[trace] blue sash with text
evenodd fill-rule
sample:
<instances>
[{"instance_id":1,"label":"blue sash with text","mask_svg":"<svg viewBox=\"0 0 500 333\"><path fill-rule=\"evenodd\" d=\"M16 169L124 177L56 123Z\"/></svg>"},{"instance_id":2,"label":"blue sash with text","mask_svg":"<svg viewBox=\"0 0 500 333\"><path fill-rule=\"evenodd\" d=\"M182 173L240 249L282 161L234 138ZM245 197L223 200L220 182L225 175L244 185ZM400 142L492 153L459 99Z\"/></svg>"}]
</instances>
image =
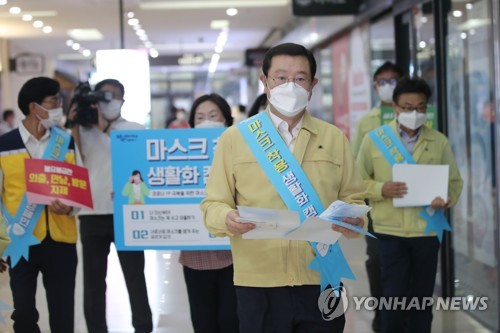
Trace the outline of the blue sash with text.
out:
<instances>
[{"instance_id":1,"label":"blue sash with text","mask_svg":"<svg viewBox=\"0 0 500 333\"><path fill-rule=\"evenodd\" d=\"M10 215L3 203L3 214L6 224L11 242L5 250L3 255L10 257L11 267L14 267L22 257L29 261L29 247L40 243L40 241L32 234L37 222L41 215L45 206L37 204L30 204L27 200L27 194L25 194L20 204L15 216ZM64 161L70 142L71 136L61 129L57 127L52 127L48 145L41 159L61 161Z\"/></svg>"},{"instance_id":2,"label":"blue sash with text","mask_svg":"<svg viewBox=\"0 0 500 333\"><path fill-rule=\"evenodd\" d=\"M267 113L263 111L257 115L239 123L237 127L260 165L289 209L299 213L301 222L308 217L319 215L324 209L323 205L304 171L277 131ZM310 242L315 254L315 258L308 267L320 272L321 278L321 290L325 289L329 285L333 288L339 287L342 277L355 279L354 275L350 269L343 255L338 242L332 245Z\"/></svg>"},{"instance_id":3,"label":"blue sash with text","mask_svg":"<svg viewBox=\"0 0 500 333\"><path fill-rule=\"evenodd\" d=\"M372 140L391 166L398 163L405 164L417 164L416 162L401 141L396 135L389 125L384 125L371 131L369 134ZM436 210L429 206L425 206L422 211L418 215L427 221L426 229L425 229L424 234L428 234L435 231L440 242L441 242L444 229L445 230L451 231L451 228L446 219L443 210Z\"/></svg>"}]
</instances>

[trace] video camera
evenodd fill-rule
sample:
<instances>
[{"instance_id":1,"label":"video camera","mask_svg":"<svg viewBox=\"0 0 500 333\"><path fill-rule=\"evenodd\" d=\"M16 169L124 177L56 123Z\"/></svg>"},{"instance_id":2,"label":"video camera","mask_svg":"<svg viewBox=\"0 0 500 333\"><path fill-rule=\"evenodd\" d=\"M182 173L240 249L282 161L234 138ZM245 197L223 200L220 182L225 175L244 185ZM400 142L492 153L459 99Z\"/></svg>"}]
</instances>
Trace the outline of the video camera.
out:
<instances>
[{"instance_id":1,"label":"video camera","mask_svg":"<svg viewBox=\"0 0 500 333\"><path fill-rule=\"evenodd\" d=\"M85 127L90 127L93 125L98 124L98 113L97 109L92 106L100 102L110 102L112 99L112 93L110 92L92 91L92 90L88 82L80 82L78 86L75 88L74 95L72 100L71 105L76 104L76 114L75 118L73 122Z\"/></svg>"}]
</instances>

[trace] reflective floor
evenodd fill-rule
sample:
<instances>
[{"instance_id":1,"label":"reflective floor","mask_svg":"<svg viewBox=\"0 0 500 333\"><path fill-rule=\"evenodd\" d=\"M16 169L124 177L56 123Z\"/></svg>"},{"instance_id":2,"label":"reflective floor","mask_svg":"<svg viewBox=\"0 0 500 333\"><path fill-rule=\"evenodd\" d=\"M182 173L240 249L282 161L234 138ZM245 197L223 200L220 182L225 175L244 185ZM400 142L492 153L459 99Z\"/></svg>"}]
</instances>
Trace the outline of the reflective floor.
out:
<instances>
[{"instance_id":1,"label":"reflective floor","mask_svg":"<svg viewBox=\"0 0 500 333\"><path fill-rule=\"evenodd\" d=\"M187 296L177 251L146 251L146 275L150 303L153 313L156 333L192 333ZM108 285L107 302L108 311L107 315L109 331L123 333L134 332L130 323L131 317L128 296L116 253L113 249L110 255L107 281ZM353 296L369 296L366 272L364 267L365 255L365 241L360 239L342 241L342 248L351 265L357 277L356 281L345 281L349 293ZM458 311L434 311L433 332L476 333L491 333L465 313ZM372 313L365 310L356 311L353 307L348 307L345 333L363 332L371 332L371 325ZM79 264L77 275L75 332L87 332L83 315L82 300L82 268ZM49 332L46 305L43 287L40 280L37 296L38 309L40 313L40 325L42 332ZM12 301L8 282L8 274L1 274L0 279L0 300L12 305ZM5 324L0 323L0 333L7 332L12 332L12 322L10 318L11 311L2 311L1 314L5 320Z\"/></svg>"}]
</instances>

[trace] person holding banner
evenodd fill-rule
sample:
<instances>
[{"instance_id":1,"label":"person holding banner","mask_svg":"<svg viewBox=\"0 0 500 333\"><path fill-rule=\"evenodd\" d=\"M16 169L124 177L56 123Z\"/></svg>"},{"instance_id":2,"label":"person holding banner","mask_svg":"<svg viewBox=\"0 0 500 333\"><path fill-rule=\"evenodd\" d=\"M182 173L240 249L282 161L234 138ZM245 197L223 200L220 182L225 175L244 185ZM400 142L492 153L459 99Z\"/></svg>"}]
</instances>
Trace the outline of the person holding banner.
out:
<instances>
[{"instance_id":1,"label":"person holding banner","mask_svg":"<svg viewBox=\"0 0 500 333\"><path fill-rule=\"evenodd\" d=\"M426 82L419 78L402 78L394 89L393 104L396 117L393 121L370 132L363 140L357 159L357 163L368 190L367 196L373 208L371 212L374 229L379 239L379 247L383 293L383 297L405 297L409 301L413 296L422 304L424 297L432 297L435 283L440 236L448 224L442 211L455 204L459 197L463 183L447 138L442 134L424 125L426 118L426 110L431 91ZM394 207L393 199L403 197L409 192L405 182L393 182L393 166L398 163L415 164L433 164L449 166L448 198L435 197L430 203L430 207ZM403 316L400 310L382 310L382 332L404 332L406 326L407 332L431 332L432 306L424 304L422 309L410 311Z\"/></svg>"},{"instance_id":2,"label":"person holding banner","mask_svg":"<svg viewBox=\"0 0 500 333\"><path fill-rule=\"evenodd\" d=\"M373 76L373 84L380 100L378 104L360 118L357 123L355 132L351 142L354 156L357 156L362 141L365 135L372 130L382 125L382 109L392 108L392 98L393 92L398 80L404 75L403 71L397 64L387 61L377 68ZM367 245L366 253L367 257L365 264L369 282L371 296L379 298L382 294L382 288L380 280L380 264L378 250L378 240L369 236L365 237ZM375 310L375 315L372 324L372 329L376 332L380 332L380 310ZM373 225L369 214L368 217L368 231L373 233Z\"/></svg>"},{"instance_id":3,"label":"person holding banner","mask_svg":"<svg viewBox=\"0 0 500 333\"><path fill-rule=\"evenodd\" d=\"M219 139L206 189L206 197L201 204L205 225L212 234L222 237L229 236L233 258L240 333L267 332L342 332L345 324L345 318L342 312L337 318L323 319L318 303L325 281L335 281L327 283L339 290L345 262L337 243L333 245L281 239L244 239L242 235L255 228L255 223L240 223L237 205L273 209L288 209L296 211L302 219L322 213L323 208L338 199L353 204L364 205L365 189L362 179L357 171L348 140L338 128L311 116L307 110L307 105L316 84L316 62L312 53L300 44L286 43L271 48L265 55L261 80L270 103L267 110L226 130ZM349 237L359 236L358 232L334 225L331 228ZM291 196L286 187L283 177L296 187L304 189ZM363 218L346 218L345 222L359 226L365 225ZM273 162L270 167L262 159ZM327 272L333 274L320 274L317 270Z\"/></svg>"},{"instance_id":4,"label":"person holding banner","mask_svg":"<svg viewBox=\"0 0 500 333\"><path fill-rule=\"evenodd\" d=\"M109 131L125 129L133 130L144 129L143 125L125 120L121 116L121 108L124 102L124 87L118 80L106 79L96 84L94 91L111 93L112 99L108 102L99 102L95 107L99 115L107 125L97 123L87 127L76 125L72 129L81 148L84 164L88 168L94 205L93 210L82 210L79 215L80 223L80 231L83 255L84 301L84 313L87 326L89 332L102 333L108 332L106 320L106 279L110 246L114 242L113 197L111 166L111 147ZM145 260L143 251L117 251L118 256L125 280L129 296L132 315L132 324L136 332L153 332L152 314L150 309L144 272ZM140 188L139 196L147 191ZM134 191L132 190L131 200L134 201ZM69 117L74 117L76 112L72 112Z\"/></svg>"},{"instance_id":5,"label":"person holding banner","mask_svg":"<svg viewBox=\"0 0 500 333\"><path fill-rule=\"evenodd\" d=\"M29 80L23 85L18 95L18 106L26 117L20 124L18 128L2 136L0 143L0 185L3 221L7 227L11 241L3 253L8 259L10 279L14 310L11 317L14 322L13 327L15 332L40 332L38 325L39 314L36 308L36 295L38 274L42 274L48 307L50 332L66 333L74 331L74 296L77 261L76 241L77 231L73 208L56 199L49 205L31 204L27 201L25 173L25 160L34 159L55 160L72 164L79 164L79 157L72 137L58 127L62 119L62 102L59 94L60 86L58 82L48 77L37 77Z\"/></svg>"},{"instance_id":6,"label":"person holding banner","mask_svg":"<svg viewBox=\"0 0 500 333\"><path fill-rule=\"evenodd\" d=\"M231 252L226 250L207 250L205 251L181 251L179 261L183 265L184 277L186 284L189 300L191 319L195 333L238 333L238 320L236 310L236 296L233 281L233 264ZM233 119L230 106L224 98L217 94L212 93L198 97L194 102L191 108L189 120L189 126L196 128L208 128L227 127L233 125Z\"/></svg>"}]
</instances>

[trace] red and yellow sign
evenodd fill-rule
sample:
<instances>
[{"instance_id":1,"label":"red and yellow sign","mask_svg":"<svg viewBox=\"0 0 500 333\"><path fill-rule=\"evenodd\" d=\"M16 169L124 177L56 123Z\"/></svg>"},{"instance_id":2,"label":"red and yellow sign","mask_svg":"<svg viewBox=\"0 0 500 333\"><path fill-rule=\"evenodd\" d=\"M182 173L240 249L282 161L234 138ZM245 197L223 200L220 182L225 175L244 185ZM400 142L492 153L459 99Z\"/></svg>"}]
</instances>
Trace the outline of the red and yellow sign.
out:
<instances>
[{"instance_id":1,"label":"red and yellow sign","mask_svg":"<svg viewBox=\"0 0 500 333\"><path fill-rule=\"evenodd\" d=\"M57 198L64 204L75 207L92 209L93 207L88 171L86 168L63 162L38 159L25 159L25 176L27 188L27 197L29 203L44 204L50 205L53 200Z\"/></svg>"}]
</instances>

